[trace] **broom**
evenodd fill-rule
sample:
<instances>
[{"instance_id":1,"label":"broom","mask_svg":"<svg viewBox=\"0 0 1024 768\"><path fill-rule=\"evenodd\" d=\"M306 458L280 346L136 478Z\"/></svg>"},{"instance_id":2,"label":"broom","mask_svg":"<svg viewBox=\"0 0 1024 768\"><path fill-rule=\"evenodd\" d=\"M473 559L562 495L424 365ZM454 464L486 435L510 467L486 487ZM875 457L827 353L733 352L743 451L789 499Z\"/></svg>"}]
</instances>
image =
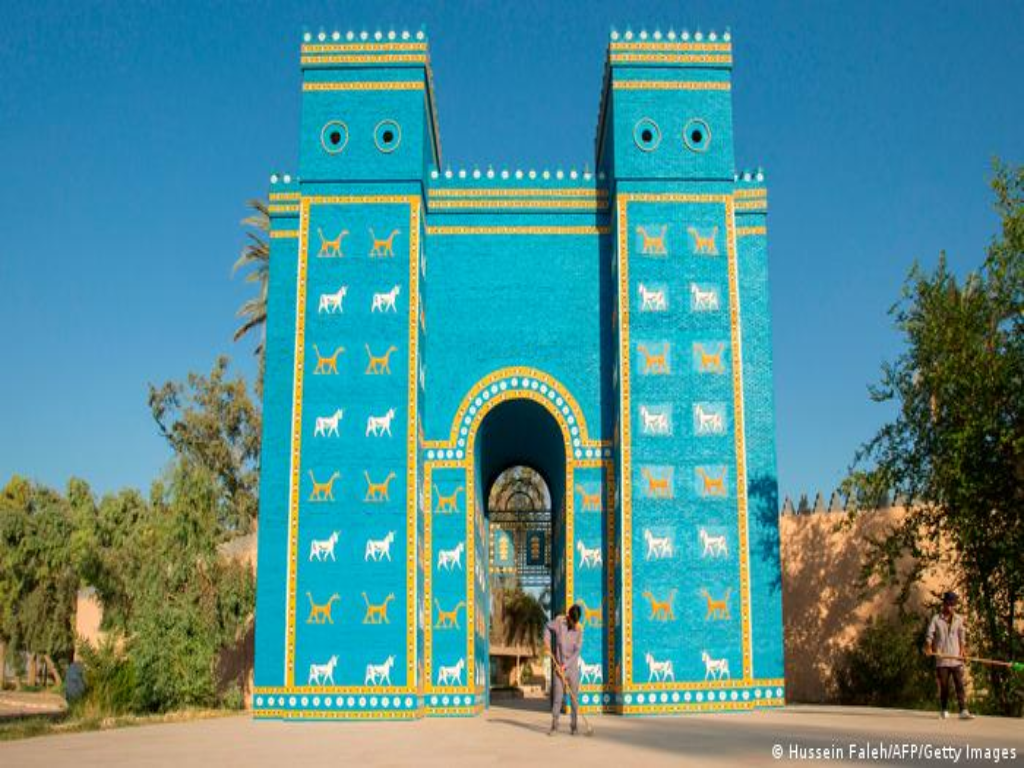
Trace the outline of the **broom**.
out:
<instances>
[{"instance_id":1,"label":"broom","mask_svg":"<svg viewBox=\"0 0 1024 768\"><path fill-rule=\"evenodd\" d=\"M576 696L572 688L569 684L559 664L552 658L552 667L562 682L563 688L568 694L576 711L578 712L583 721L585 735L589 737L593 735L594 732L587 719L580 707Z\"/></svg>"},{"instance_id":2,"label":"broom","mask_svg":"<svg viewBox=\"0 0 1024 768\"><path fill-rule=\"evenodd\" d=\"M938 658L953 659L964 661L969 661L992 666L1000 666L1005 667L1014 672L1024 672L1024 663L1015 661L1004 661L980 657L966 656L960 656L930 652L926 655L933 656Z\"/></svg>"}]
</instances>

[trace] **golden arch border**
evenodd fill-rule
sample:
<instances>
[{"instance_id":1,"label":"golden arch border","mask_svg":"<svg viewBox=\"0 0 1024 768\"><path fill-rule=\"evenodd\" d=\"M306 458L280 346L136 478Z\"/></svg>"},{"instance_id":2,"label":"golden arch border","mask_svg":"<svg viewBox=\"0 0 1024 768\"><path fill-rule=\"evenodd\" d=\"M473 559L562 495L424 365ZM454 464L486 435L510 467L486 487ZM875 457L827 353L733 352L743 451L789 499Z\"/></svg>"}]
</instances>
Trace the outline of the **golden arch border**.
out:
<instances>
[{"instance_id":1,"label":"golden arch border","mask_svg":"<svg viewBox=\"0 0 1024 768\"><path fill-rule=\"evenodd\" d=\"M561 398L572 414L573 420L568 423L578 425L581 455L576 457L574 449L568 452L567 458L595 458L594 449L609 449L612 441L591 438L584 413L578 402L564 385L554 377L538 369L526 366L512 366L496 370L477 381L463 398L454 415L447 440L423 440L423 447L428 450L427 459L432 460L429 450L445 449L446 455L436 458L457 458L460 425L467 423L466 417L478 397L483 405L491 398L508 391L508 385L513 379L521 382L524 378L537 383L537 387L530 387L529 391L538 392L547 398L544 388L555 393L554 405L558 405L557 398ZM555 415L557 419L566 417L560 410ZM455 450L456 454L447 456L447 449ZM515 392L526 392L517 386L513 385ZM590 456L585 453L588 447L592 452ZM473 423L479 420L474 418Z\"/></svg>"},{"instance_id":2,"label":"golden arch border","mask_svg":"<svg viewBox=\"0 0 1024 768\"><path fill-rule=\"evenodd\" d=\"M422 441L425 452L423 498L424 600L423 693L427 711L447 712L451 708L431 704L429 697L435 695L482 694L475 686L475 655L474 638L476 599L475 573L476 477L474 452L478 429L487 415L500 404L514 400L529 400L541 405L553 416L562 434L565 451L565 600L571 604L574 596L575 544L575 471L584 468L603 468L607 478L611 478L613 469L611 442L591 438L582 409L566 387L554 377L536 368L518 366L499 369L477 381L462 400L453 419L448 440ZM435 686L433 682L433 592L431 571L433 563L432 528L433 470L456 469L465 472L466 608L466 684L459 686ZM608 530L607 548L613 547L614 514L610 505L606 511ZM609 557L605 565L607 581L613 585L613 558ZM609 641L608 668L614 667L614 641ZM608 479L608 500L614 491L614 480ZM614 637L610 622L605 620L607 637ZM612 604L606 599L606 618ZM572 432L574 424L579 432L575 437Z\"/></svg>"}]
</instances>

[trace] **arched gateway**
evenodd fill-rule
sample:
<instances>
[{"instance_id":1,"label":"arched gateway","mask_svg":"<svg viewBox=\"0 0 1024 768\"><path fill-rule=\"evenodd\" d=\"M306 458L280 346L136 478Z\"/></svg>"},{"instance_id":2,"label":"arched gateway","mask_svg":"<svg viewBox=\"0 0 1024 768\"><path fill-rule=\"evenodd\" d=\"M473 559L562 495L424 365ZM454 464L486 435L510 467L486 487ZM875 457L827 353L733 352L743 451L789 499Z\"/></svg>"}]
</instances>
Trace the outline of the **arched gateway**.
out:
<instances>
[{"instance_id":1,"label":"arched gateway","mask_svg":"<svg viewBox=\"0 0 1024 768\"><path fill-rule=\"evenodd\" d=\"M767 194L761 174L733 173L729 37L612 33L592 171L443 170L426 43L421 32L308 36L302 46L303 89L299 176L272 176L270 277L264 406L254 704L258 717L402 718L476 714L488 702L488 577L497 562L485 496L501 472L515 465L536 469L551 492L551 529L528 531L531 552L551 565L554 608L586 604L584 706L628 715L745 708L783 703L782 650L766 229Z\"/></svg>"}]
</instances>

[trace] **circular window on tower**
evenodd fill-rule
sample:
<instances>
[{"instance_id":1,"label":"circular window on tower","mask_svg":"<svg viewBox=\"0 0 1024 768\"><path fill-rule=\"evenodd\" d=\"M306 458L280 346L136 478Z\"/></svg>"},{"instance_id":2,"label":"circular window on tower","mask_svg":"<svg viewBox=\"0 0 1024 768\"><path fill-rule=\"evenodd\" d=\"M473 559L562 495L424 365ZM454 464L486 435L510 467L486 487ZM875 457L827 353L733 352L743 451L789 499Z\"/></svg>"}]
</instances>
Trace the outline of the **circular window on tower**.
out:
<instances>
[{"instance_id":1,"label":"circular window on tower","mask_svg":"<svg viewBox=\"0 0 1024 768\"><path fill-rule=\"evenodd\" d=\"M401 139L401 131L400 127L396 121L388 119L380 122L375 129L374 139L376 146L381 152L388 153L392 152L399 146Z\"/></svg>"},{"instance_id":2,"label":"circular window on tower","mask_svg":"<svg viewBox=\"0 0 1024 768\"><path fill-rule=\"evenodd\" d=\"M694 118L689 121L684 128L683 133L684 142L689 149L696 152L705 152L709 147L711 136L710 130L706 122L700 119Z\"/></svg>"},{"instance_id":3,"label":"circular window on tower","mask_svg":"<svg viewBox=\"0 0 1024 768\"><path fill-rule=\"evenodd\" d=\"M336 154L341 152L347 144L349 133L346 125L340 121L330 121L322 127L321 136L321 142L324 149L331 154Z\"/></svg>"},{"instance_id":4,"label":"circular window on tower","mask_svg":"<svg viewBox=\"0 0 1024 768\"><path fill-rule=\"evenodd\" d=\"M633 135L635 143L642 151L649 152L657 148L661 140L661 133L657 124L652 119L644 117L635 124Z\"/></svg>"}]
</instances>

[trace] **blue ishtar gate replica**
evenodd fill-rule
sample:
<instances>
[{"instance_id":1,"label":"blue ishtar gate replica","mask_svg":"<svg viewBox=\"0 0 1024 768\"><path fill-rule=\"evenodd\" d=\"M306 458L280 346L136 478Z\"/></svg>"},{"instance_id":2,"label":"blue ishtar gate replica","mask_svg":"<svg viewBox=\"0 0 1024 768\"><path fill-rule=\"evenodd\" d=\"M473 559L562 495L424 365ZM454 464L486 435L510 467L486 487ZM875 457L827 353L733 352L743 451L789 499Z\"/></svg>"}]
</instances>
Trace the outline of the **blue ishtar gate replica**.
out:
<instances>
[{"instance_id":1,"label":"blue ishtar gate replica","mask_svg":"<svg viewBox=\"0 0 1024 768\"><path fill-rule=\"evenodd\" d=\"M367 719L472 716L488 705L492 666L490 623L493 580L530 576L549 594L554 614L577 602L585 608L581 700L584 710L646 715L779 706L785 701L764 174L734 170L731 90L731 35L612 31L608 47L593 160L584 170L448 169L443 163L427 38L423 32L307 33L301 47L302 95L298 170L270 177L271 240L259 529L254 711L257 717ZM543 480L546 516L491 511L496 478L513 466L530 468Z\"/></svg>"}]
</instances>

